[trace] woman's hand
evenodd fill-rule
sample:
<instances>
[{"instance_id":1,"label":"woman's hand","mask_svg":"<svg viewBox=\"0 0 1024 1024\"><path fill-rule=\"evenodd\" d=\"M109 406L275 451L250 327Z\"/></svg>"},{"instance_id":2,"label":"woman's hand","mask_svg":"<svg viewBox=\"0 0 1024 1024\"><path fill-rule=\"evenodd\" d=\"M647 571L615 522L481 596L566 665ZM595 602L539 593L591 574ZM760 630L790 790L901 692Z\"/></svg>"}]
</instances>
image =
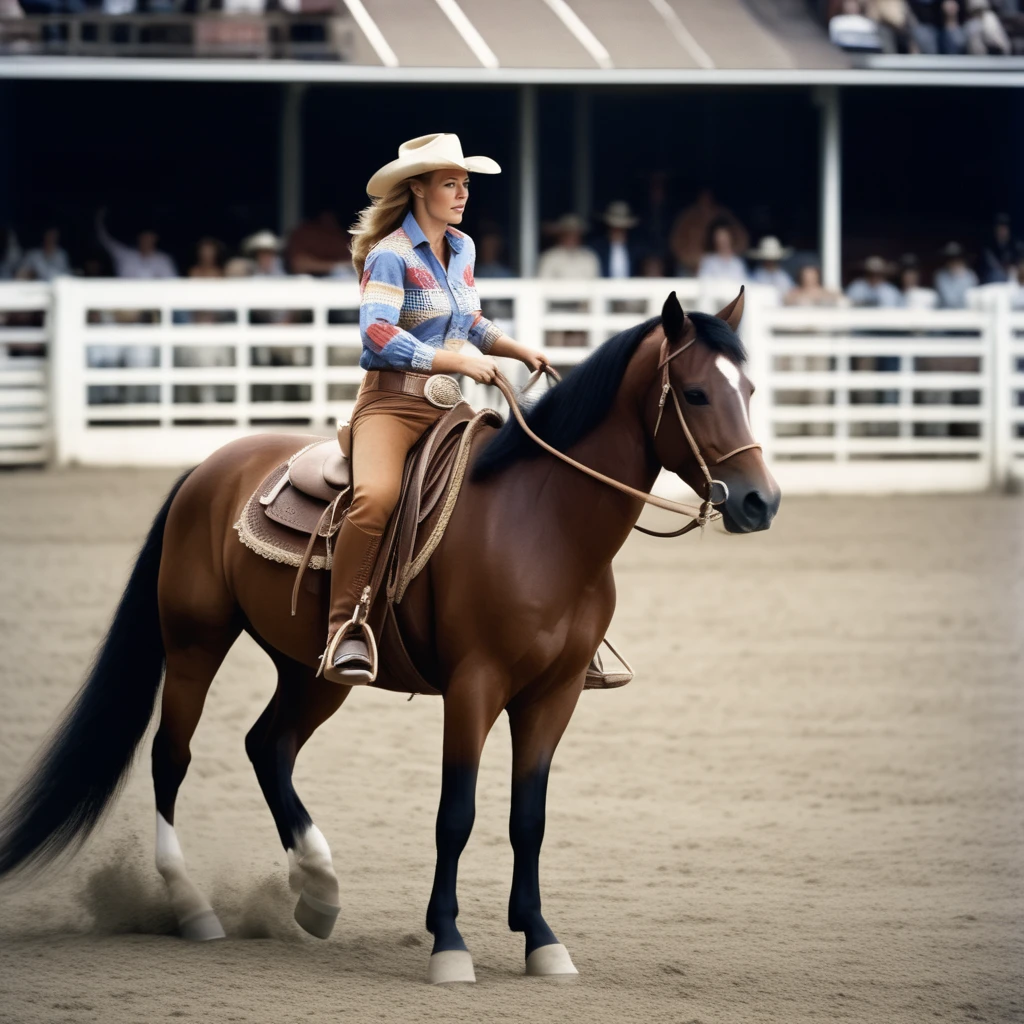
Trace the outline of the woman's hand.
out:
<instances>
[{"instance_id":1,"label":"woman's hand","mask_svg":"<svg viewBox=\"0 0 1024 1024\"><path fill-rule=\"evenodd\" d=\"M461 373L482 384L491 384L495 382L498 367L494 359L487 355L478 357L470 356L460 356L457 372Z\"/></svg>"},{"instance_id":2,"label":"woman's hand","mask_svg":"<svg viewBox=\"0 0 1024 1024\"><path fill-rule=\"evenodd\" d=\"M532 370L536 371L551 365L547 356L539 350L533 349L526 346L517 344L517 349L516 356Z\"/></svg>"}]
</instances>

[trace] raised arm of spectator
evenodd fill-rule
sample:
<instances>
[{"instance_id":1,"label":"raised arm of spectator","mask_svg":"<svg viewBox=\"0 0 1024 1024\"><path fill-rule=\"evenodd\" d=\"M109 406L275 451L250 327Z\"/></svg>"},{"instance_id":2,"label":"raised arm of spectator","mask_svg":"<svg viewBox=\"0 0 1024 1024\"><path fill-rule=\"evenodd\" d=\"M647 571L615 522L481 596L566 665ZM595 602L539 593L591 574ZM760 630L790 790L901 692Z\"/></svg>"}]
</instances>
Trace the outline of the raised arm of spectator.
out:
<instances>
[{"instance_id":1,"label":"raised arm of spectator","mask_svg":"<svg viewBox=\"0 0 1024 1024\"><path fill-rule=\"evenodd\" d=\"M106 211L101 209L96 215L96 231L98 240L116 262L132 252L131 248L113 238L109 233L106 226Z\"/></svg>"}]
</instances>

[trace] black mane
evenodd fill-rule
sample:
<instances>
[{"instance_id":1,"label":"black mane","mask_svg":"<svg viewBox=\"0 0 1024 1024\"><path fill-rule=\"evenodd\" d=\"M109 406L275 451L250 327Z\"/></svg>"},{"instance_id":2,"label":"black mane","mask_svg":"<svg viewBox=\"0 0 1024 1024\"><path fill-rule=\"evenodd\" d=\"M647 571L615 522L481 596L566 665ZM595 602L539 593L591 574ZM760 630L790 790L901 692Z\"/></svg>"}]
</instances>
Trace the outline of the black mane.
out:
<instances>
[{"instance_id":1,"label":"black mane","mask_svg":"<svg viewBox=\"0 0 1024 1024\"><path fill-rule=\"evenodd\" d=\"M627 364L642 340L661 324L661 316L652 318L609 339L570 372L564 380L546 392L525 416L531 428L549 444L565 452L598 425L606 415L620 386ZM472 480L483 480L520 459L536 457L543 450L524 433L512 415L480 453L473 466ZM746 362L746 354L741 341L725 321L706 313L688 313L700 340L714 350L722 353L738 364Z\"/></svg>"}]
</instances>

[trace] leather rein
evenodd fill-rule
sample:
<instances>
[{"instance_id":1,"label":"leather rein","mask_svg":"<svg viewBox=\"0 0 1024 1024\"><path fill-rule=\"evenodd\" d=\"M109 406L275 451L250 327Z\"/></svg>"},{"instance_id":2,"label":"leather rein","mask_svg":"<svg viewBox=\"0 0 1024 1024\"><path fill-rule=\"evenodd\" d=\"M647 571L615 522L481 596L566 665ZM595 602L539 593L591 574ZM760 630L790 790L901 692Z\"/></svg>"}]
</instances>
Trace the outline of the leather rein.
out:
<instances>
[{"instance_id":1,"label":"leather rein","mask_svg":"<svg viewBox=\"0 0 1024 1024\"><path fill-rule=\"evenodd\" d=\"M692 521L676 531L660 532L635 524L633 528L647 535L664 538L681 536L722 516L714 507L728 500L729 492L725 482L714 478L686 421L676 391L670 379L669 363L699 340L695 337L674 352L668 353L668 339L662 343L661 356L658 368L662 375L662 387L654 433L657 437L667 401L670 395L679 424L705 480L707 487L707 494L698 508L636 489L583 464L550 445L534 432L527 423L510 382L499 370L494 381L505 398L519 425L529 438L550 454L587 475L633 498L662 509L690 517ZM562 379L554 368L546 364L533 372L520 393L525 393L546 372L556 383ZM758 442L752 442L736 448L714 461L711 466L717 466L741 452L762 447Z\"/></svg>"}]
</instances>

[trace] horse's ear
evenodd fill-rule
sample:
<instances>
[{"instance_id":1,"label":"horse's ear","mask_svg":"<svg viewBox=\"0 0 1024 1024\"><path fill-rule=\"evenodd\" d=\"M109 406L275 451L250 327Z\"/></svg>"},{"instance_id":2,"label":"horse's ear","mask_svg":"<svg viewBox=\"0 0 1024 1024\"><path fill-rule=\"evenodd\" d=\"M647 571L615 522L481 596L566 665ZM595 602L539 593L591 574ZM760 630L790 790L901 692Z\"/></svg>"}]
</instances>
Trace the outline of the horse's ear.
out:
<instances>
[{"instance_id":1,"label":"horse's ear","mask_svg":"<svg viewBox=\"0 0 1024 1024\"><path fill-rule=\"evenodd\" d=\"M740 292L734 300L716 314L717 317L727 322L728 326L735 332L737 331L744 311L744 295L745 287L741 285Z\"/></svg>"},{"instance_id":2,"label":"horse's ear","mask_svg":"<svg viewBox=\"0 0 1024 1024\"><path fill-rule=\"evenodd\" d=\"M686 317L674 290L665 301L662 311L662 324L665 335L670 344L678 343L684 335Z\"/></svg>"}]
</instances>

